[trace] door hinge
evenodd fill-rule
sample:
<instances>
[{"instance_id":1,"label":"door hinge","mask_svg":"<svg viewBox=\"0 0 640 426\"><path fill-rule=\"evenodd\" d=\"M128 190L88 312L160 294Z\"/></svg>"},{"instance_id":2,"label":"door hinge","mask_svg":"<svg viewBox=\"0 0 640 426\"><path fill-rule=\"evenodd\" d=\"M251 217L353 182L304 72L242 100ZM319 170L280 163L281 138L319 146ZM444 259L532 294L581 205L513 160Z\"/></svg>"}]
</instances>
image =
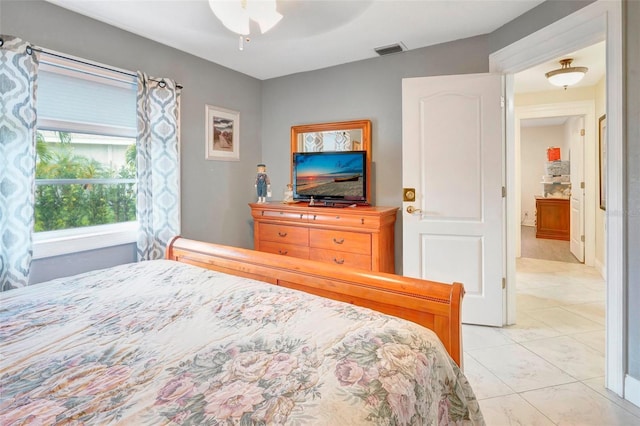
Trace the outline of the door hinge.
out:
<instances>
[{"instance_id":1,"label":"door hinge","mask_svg":"<svg viewBox=\"0 0 640 426\"><path fill-rule=\"evenodd\" d=\"M501 108L504 108L505 106L505 100L504 96L501 96L500 99L500 104Z\"/></svg>"},{"instance_id":2,"label":"door hinge","mask_svg":"<svg viewBox=\"0 0 640 426\"><path fill-rule=\"evenodd\" d=\"M585 182L580 182L580 187L581 189L585 189Z\"/></svg>"},{"instance_id":3,"label":"door hinge","mask_svg":"<svg viewBox=\"0 0 640 426\"><path fill-rule=\"evenodd\" d=\"M585 136L585 129L581 129L580 132L580 136Z\"/></svg>"},{"instance_id":4,"label":"door hinge","mask_svg":"<svg viewBox=\"0 0 640 426\"><path fill-rule=\"evenodd\" d=\"M502 289L506 289L506 279L504 276L502 279Z\"/></svg>"},{"instance_id":5,"label":"door hinge","mask_svg":"<svg viewBox=\"0 0 640 426\"><path fill-rule=\"evenodd\" d=\"M583 235L581 235L581 242L585 242L585 236Z\"/></svg>"},{"instance_id":6,"label":"door hinge","mask_svg":"<svg viewBox=\"0 0 640 426\"><path fill-rule=\"evenodd\" d=\"M504 186L502 186L502 197L505 198L506 196L506 187Z\"/></svg>"}]
</instances>

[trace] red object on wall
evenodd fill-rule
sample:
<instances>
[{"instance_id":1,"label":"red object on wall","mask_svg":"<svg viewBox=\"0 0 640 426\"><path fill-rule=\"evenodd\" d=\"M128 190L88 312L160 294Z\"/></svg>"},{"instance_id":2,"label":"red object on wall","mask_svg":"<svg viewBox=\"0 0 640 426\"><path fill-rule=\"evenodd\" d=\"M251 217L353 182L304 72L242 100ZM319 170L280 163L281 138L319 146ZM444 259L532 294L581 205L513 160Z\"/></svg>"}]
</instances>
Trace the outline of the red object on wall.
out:
<instances>
[{"instance_id":1,"label":"red object on wall","mask_svg":"<svg viewBox=\"0 0 640 426\"><path fill-rule=\"evenodd\" d=\"M560 148L558 147L549 147L547 150L547 157L548 161L556 161L560 160L561 155L560 154Z\"/></svg>"}]
</instances>

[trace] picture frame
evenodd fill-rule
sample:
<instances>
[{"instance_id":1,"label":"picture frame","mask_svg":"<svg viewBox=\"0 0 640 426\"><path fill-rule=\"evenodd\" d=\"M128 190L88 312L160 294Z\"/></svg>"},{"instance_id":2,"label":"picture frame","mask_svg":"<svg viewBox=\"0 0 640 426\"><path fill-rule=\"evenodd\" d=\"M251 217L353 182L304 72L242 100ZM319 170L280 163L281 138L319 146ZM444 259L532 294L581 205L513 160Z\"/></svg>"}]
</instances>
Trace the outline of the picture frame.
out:
<instances>
[{"instance_id":1,"label":"picture frame","mask_svg":"<svg viewBox=\"0 0 640 426\"><path fill-rule=\"evenodd\" d=\"M239 138L240 116L239 112L211 105L205 105L206 134L205 149L205 160L239 161Z\"/></svg>"},{"instance_id":2,"label":"picture frame","mask_svg":"<svg viewBox=\"0 0 640 426\"><path fill-rule=\"evenodd\" d=\"M599 195L600 209L607 211L606 210L606 182L607 148L607 143L606 134L607 136L606 114L600 117L598 121L599 124L598 129L599 157Z\"/></svg>"}]
</instances>

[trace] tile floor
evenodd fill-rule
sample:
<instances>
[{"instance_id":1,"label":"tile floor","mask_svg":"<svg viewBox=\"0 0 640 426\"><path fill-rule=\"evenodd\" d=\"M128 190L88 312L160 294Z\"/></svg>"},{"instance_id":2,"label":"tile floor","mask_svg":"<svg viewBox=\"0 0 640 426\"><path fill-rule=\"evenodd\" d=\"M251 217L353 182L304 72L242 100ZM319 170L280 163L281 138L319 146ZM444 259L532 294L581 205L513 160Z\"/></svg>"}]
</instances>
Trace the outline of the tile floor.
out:
<instances>
[{"instance_id":1,"label":"tile floor","mask_svg":"<svg viewBox=\"0 0 640 426\"><path fill-rule=\"evenodd\" d=\"M464 358L465 372L476 394L488 426L519 425L574 425L621 426L640 425L640 408L620 398L604 388L605 296L605 283L597 271L584 265L521 257L517 262L517 325L500 328L463 325Z\"/></svg>"}]
</instances>

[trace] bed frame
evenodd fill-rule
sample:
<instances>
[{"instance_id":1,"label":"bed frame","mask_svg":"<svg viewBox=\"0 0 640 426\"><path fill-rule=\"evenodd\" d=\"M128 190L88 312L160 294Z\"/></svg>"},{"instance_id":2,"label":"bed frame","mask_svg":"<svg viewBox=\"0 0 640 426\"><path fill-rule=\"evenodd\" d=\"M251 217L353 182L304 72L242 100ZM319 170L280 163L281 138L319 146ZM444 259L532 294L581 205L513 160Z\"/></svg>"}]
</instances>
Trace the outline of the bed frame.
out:
<instances>
[{"instance_id":1,"label":"bed frame","mask_svg":"<svg viewBox=\"0 0 640 426\"><path fill-rule=\"evenodd\" d=\"M336 268L328 264L239 248L220 245L176 237L169 242L166 253L167 259L190 264L209 269L254 279L361 306L415 322L432 330L436 333L453 360L462 368L461 304L464 293L463 285L459 283L447 284L406 277L397 275L346 268Z\"/></svg>"}]
</instances>

